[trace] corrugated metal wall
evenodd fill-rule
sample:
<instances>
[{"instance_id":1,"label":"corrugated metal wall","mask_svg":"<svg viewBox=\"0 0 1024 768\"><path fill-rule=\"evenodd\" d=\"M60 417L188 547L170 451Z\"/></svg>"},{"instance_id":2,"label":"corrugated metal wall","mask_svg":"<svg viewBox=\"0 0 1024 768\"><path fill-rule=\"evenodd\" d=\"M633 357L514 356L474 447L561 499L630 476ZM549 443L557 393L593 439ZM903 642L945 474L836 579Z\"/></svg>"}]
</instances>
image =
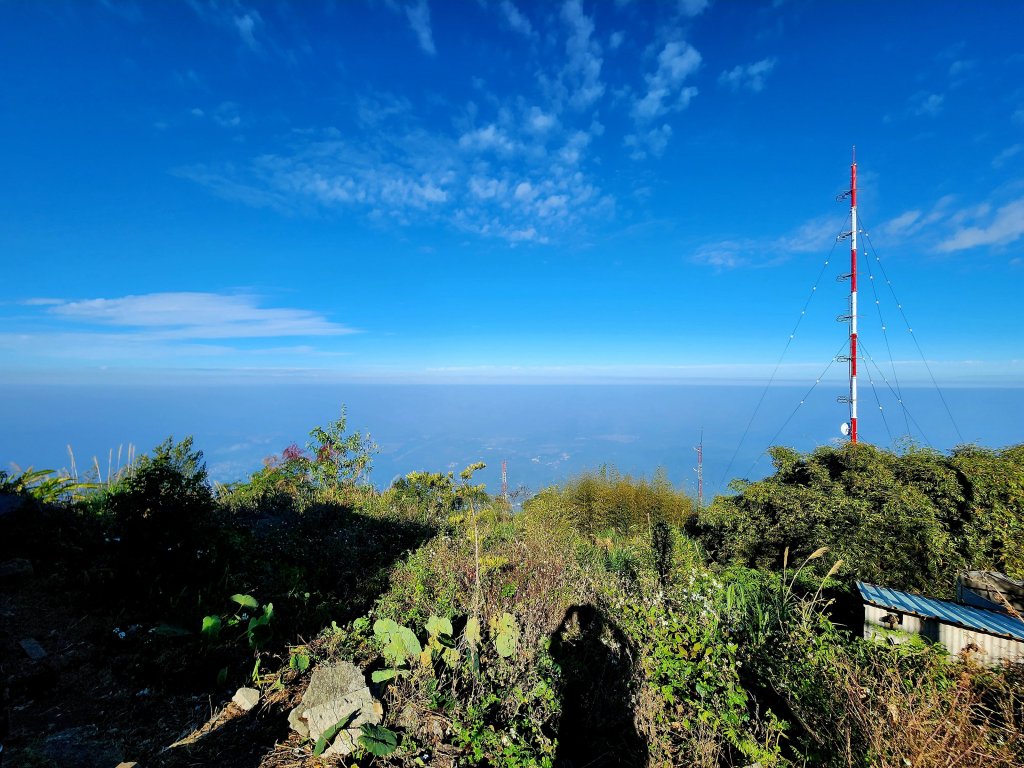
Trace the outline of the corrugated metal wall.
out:
<instances>
[{"instance_id":1,"label":"corrugated metal wall","mask_svg":"<svg viewBox=\"0 0 1024 768\"><path fill-rule=\"evenodd\" d=\"M976 648L979 662L995 665L1005 662L1024 661L1024 642L1008 638L1004 638L965 629L933 619L924 619L892 610L865 604L864 638L877 639L889 642L903 642L909 634L919 635L931 641L943 644L951 654L958 654L970 646L972 651ZM889 615L900 619L893 630L885 619Z\"/></svg>"}]
</instances>

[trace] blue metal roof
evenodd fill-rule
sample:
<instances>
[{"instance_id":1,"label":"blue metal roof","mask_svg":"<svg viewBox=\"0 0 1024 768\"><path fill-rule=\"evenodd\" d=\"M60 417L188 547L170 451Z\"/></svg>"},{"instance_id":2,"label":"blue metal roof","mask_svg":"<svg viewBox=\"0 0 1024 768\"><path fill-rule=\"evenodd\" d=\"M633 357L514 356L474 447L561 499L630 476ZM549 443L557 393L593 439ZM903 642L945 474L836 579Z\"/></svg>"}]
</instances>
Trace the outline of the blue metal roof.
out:
<instances>
[{"instance_id":1,"label":"blue metal roof","mask_svg":"<svg viewBox=\"0 0 1024 768\"><path fill-rule=\"evenodd\" d=\"M864 601L875 606L924 618L931 618L966 629L1017 640L1024 641L1024 622L1007 614L964 605L948 601L925 597L884 587L858 582L857 586Z\"/></svg>"}]
</instances>

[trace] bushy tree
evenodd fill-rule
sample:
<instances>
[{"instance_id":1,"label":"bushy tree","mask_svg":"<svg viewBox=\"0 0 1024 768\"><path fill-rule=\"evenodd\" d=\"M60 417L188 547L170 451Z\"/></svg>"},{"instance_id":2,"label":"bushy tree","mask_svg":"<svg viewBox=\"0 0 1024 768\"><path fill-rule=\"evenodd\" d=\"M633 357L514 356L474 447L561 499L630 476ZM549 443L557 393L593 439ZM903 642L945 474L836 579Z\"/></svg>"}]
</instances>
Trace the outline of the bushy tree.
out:
<instances>
[{"instance_id":1,"label":"bushy tree","mask_svg":"<svg viewBox=\"0 0 1024 768\"><path fill-rule=\"evenodd\" d=\"M997 452L971 446L958 448L951 456L913 446L898 455L864 443L819 448L807 455L780 446L769 449L776 472L762 481L733 483L734 494L719 496L690 527L717 560L771 569L780 567L786 550L794 560L805 556L825 545L844 561L844 573L854 578L941 595L951 595L956 574L966 568L996 568L1015 575L1024 567L1024 491L1020 447Z\"/></svg>"},{"instance_id":2,"label":"bushy tree","mask_svg":"<svg viewBox=\"0 0 1024 768\"><path fill-rule=\"evenodd\" d=\"M112 527L112 540L117 549L113 562L125 596L146 597L157 610L161 601L158 596L168 597L173 585L202 584L216 565L217 509L201 451L194 449L192 437L176 443L170 437L154 449L152 453L141 457L130 473L114 485L102 500L102 508L109 516Z\"/></svg>"},{"instance_id":3,"label":"bushy tree","mask_svg":"<svg viewBox=\"0 0 1024 768\"><path fill-rule=\"evenodd\" d=\"M673 488L663 471L659 470L651 480L621 474L613 467L604 466L598 472L585 472L568 482L560 493L578 529L583 533L594 534L612 530L627 537L642 531L649 532L654 524L660 521L681 527L693 512L692 502L685 494Z\"/></svg>"}]
</instances>

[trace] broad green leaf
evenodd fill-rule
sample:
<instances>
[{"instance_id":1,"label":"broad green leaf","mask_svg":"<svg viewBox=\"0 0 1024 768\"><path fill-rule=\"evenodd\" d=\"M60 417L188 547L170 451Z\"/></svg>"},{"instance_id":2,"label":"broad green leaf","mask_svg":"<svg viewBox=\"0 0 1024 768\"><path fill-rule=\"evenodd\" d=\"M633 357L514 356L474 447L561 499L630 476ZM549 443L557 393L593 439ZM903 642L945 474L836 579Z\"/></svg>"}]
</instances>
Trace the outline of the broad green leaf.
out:
<instances>
[{"instance_id":1,"label":"broad green leaf","mask_svg":"<svg viewBox=\"0 0 1024 768\"><path fill-rule=\"evenodd\" d=\"M398 625L392 619L378 619L373 626L374 635L382 642L385 643L389 641L391 635L397 631Z\"/></svg>"},{"instance_id":2,"label":"broad green leaf","mask_svg":"<svg viewBox=\"0 0 1024 768\"><path fill-rule=\"evenodd\" d=\"M432 636L437 636L446 635L451 636L453 633L453 628L450 620L446 618L442 618L431 615L426 624L427 632Z\"/></svg>"},{"instance_id":3,"label":"broad green leaf","mask_svg":"<svg viewBox=\"0 0 1024 768\"><path fill-rule=\"evenodd\" d=\"M358 739L359 744L367 751L376 756L381 757L389 755L397 749L398 743L398 734L384 727L365 722L361 728L362 732Z\"/></svg>"},{"instance_id":4,"label":"broad green leaf","mask_svg":"<svg viewBox=\"0 0 1024 768\"><path fill-rule=\"evenodd\" d=\"M214 639L219 636L222 626L222 622L221 617L210 615L203 618L201 633L204 637Z\"/></svg>"},{"instance_id":5,"label":"broad green leaf","mask_svg":"<svg viewBox=\"0 0 1024 768\"><path fill-rule=\"evenodd\" d=\"M405 677L409 675L409 670L392 669L375 670L371 675L371 680L375 683L385 682L396 677Z\"/></svg>"},{"instance_id":6,"label":"broad green leaf","mask_svg":"<svg viewBox=\"0 0 1024 768\"><path fill-rule=\"evenodd\" d=\"M507 658L511 657L515 653L520 634L520 630L517 622L514 616L506 612L495 622L493 622L493 627L496 631L495 646L500 656Z\"/></svg>"},{"instance_id":7,"label":"broad green leaf","mask_svg":"<svg viewBox=\"0 0 1024 768\"><path fill-rule=\"evenodd\" d=\"M460 656L458 650L451 648L447 648L443 653L443 659L449 668L455 668L458 664Z\"/></svg>"},{"instance_id":8,"label":"broad green leaf","mask_svg":"<svg viewBox=\"0 0 1024 768\"><path fill-rule=\"evenodd\" d=\"M249 595L236 594L231 596L231 600L237 603L242 607L257 609L259 604L255 598Z\"/></svg>"},{"instance_id":9,"label":"broad green leaf","mask_svg":"<svg viewBox=\"0 0 1024 768\"><path fill-rule=\"evenodd\" d=\"M400 625L399 630L399 636L404 646L408 656L415 656L422 652L422 648L414 633L406 627Z\"/></svg>"}]
</instances>

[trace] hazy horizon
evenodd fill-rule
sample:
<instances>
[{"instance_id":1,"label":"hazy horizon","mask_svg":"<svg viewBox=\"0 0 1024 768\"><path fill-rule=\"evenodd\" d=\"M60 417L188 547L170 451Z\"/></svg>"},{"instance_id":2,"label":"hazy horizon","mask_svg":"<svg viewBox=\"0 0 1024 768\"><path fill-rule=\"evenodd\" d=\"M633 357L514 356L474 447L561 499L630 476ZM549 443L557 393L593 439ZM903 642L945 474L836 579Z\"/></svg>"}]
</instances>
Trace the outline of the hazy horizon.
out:
<instances>
[{"instance_id":1,"label":"hazy horizon","mask_svg":"<svg viewBox=\"0 0 1024 768\"><path fill-rule=\"evenodd\" d=\"M845 408L835 402L835 387L817 387L804 405L797 407L808 387L607 384L603 385L342 385L261 381L245 386L211 385L118 386L0 385L2 399L15 405L0 418L0 468L11 470L11 462L55 470L69 466L66 445L71 444L81 476L97 457L105 475L109 452L132 443L144 453L167 437L193 435L196 447L204 451L212 480L223 482L243 479L292 442L304 445L311 427L336 418L343 403L347 406L350 430L369 431L380 447L371 480L378 488L413 470L456 471L477 460L489 463L480 476L493 494L500 489L500 461L508 461L511 487L526 486L533 491L606 463L623 472L650 476L661 466L674 484L696 493L696 446L703 430L706 496L721 491L731 478L764 476L772 468L764 452L770 440L806 451L839 439ZM934 389L907 387L904 392L911 418L887 409L888 427L897 443L909 427L916 442L945 451L964 441L996 448L1020 442L1019 427L1004 415L1020 402L1018 388L948 388L942 392L958 423L961 441ZM862 407L861 440L887 447L892 444L869 391ZM766 398L753 421L754 408L763 394Z\"/></svg>"}]
</instances>

